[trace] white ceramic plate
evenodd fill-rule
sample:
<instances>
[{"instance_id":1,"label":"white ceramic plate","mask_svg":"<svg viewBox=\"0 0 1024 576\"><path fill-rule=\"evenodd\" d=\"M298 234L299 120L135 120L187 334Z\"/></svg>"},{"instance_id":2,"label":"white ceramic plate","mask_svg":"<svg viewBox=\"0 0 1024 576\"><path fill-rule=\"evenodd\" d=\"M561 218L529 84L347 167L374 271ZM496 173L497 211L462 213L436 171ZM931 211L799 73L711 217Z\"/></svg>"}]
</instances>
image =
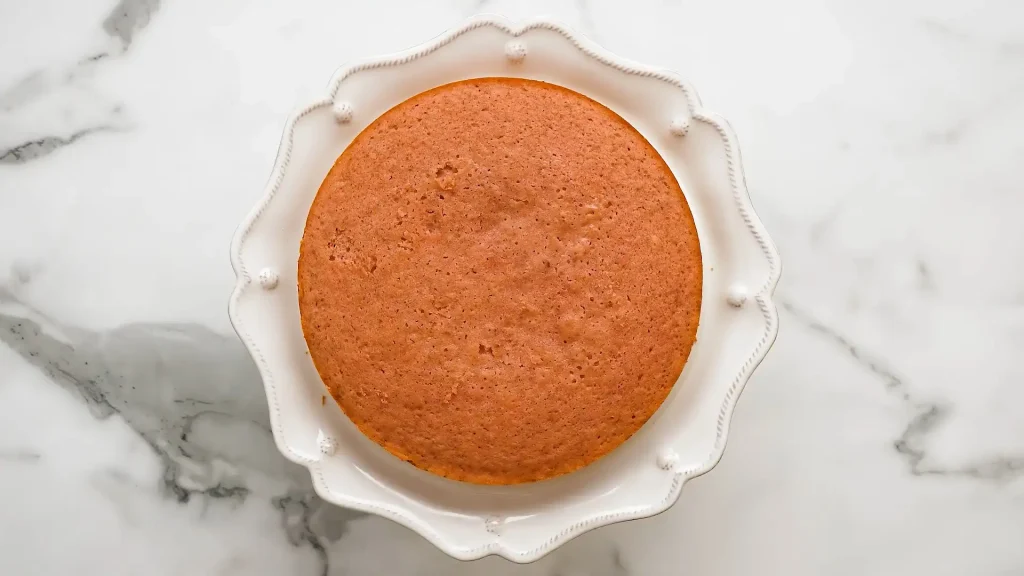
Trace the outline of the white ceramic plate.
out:
<instances>
[{"instance_id":1,"label":"white ceramic plate","mask_svg":"<svg viewBox=\"0 0 1024 576\"><path fill-rule=\"evenodd\" d=\"M695 91L675 75L622 60L559 25L542 20L516 25L492 18L476 18L428 43L399 54L345 66L335 74L324 98L300 110L288 121L266 194L238 230L230 251L238 282L228 307L231 321L258 365L267 392L274 437L284 456L310 469L316 490L328 502L385 516L417 531L451 556L470 560L494 553L517 562L532 562L578 534L606 524L654 515L674 504L685 481L710 470L721 458L732 411L740 391L777 336L777 313L771 297L780 273L780 258L749 202L735 137L724 120L702 109ZM660 152L680 182L693 213L701 242L704 267L703 303L698 338L679 381L663 405L635 436L600 461L574 473L544 482L513 486L478 486L440 478L403 463L363 436L332 401L321 403L326 392L307 351L300 326L296 283L297 255L307 213L324 175L353 138L380 114L408 98L433 87L458 80L487 76L526 77L562 85L599 101L630 121Z\"/></svg>"}]
</instances>

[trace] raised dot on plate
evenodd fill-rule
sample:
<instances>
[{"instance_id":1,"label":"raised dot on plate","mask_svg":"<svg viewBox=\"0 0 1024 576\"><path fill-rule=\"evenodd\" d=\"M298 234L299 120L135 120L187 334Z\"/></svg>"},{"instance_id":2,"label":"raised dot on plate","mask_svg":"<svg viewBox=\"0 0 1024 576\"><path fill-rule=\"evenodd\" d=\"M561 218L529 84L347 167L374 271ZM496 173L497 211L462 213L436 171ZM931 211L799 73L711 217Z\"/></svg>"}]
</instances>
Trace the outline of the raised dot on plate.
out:
<instances>
[{"instance_id":1,"label":"raised dot on plate","mask_svg":"<svg viewBox=\"0 0 1024 576\"><path fill-rule=\"evenodd\" d=\"M729 305L736 307L741 307L746 301L748 297L748 293L746 287L740 284L734 284L729 288L726 299Z\"/></svg>"},{"instance_id":2,"label":"raised dot on plate","mask_svg":"<svg viewBox=\"0 0 1024 576\"><path fill-rule=\"evenodd\" d=\"M333 108L333 114L335 119L338 123L345 124L349 123L353 117L353 106L348 102L337 102Z\"/></svg>"},{"instance_id":3,"label":"raised dot on plate","mask_svg":"<svg viewBox=\"0 0 1024 576\"><path fill-rule=\"evenodd\" d=\"M669 130L672 135L679 137L685 136L689 132L690 123L688 118L683 115L672 120L669 127Z\"/></svg>"},{"instance_id":4,"label":"raised dot on plate","mask_svg":"<svg viewBox=\"0 0 1024 576\"><path fill-rule=\"evenodd\" d=\"M329 437L322 437L319 442L319 446L321 453L327 456L332 456L336 453L337 449L337 444L335 440Z\"/></svg>"},{"instance_id":5,"label":"raised dot on plate","mask_svg":"<svg viewBox=\"0 0 1024 576\"><path fill-rule=\"evenodd\" d=\"M505 54L508 60L515 63L523 61L527 54L527 47L522 41L514 40L506 43L505 48Z\"/></svg>"},{"instance_id":6,"label":"raised dot on plate","mask_svg":"<svg viewBox=\"0 0 1024 576\"><path fill-rule=\"evenodd\" d=\"M664 470L670 470L678 463L678 456L674 451L666 450L657 456L657 466Z\"/></svg>"},{"instance_id":7,"label":"raised dot on plate","mask_svg":"<svg viewBox=\"0 0 1024 576\"><path fill-rule=\"evenodd\" d=\"M259 283L265 290L271 290L277 287L279 279L279 277L276 271L270 268L265 268L260 271L258 278Z\"/></svg>"},{"instance_id":8,"label":"raised dot on plate","mask_svg":"<svg viewBox=\"0 0 1024 576\"><path fill-rule=\"evenodd\" d=\"M485 527L488 532L494 534L498 534L504 522L501 517L488 517L485 521Z\"/></svg>"}]
</instances>

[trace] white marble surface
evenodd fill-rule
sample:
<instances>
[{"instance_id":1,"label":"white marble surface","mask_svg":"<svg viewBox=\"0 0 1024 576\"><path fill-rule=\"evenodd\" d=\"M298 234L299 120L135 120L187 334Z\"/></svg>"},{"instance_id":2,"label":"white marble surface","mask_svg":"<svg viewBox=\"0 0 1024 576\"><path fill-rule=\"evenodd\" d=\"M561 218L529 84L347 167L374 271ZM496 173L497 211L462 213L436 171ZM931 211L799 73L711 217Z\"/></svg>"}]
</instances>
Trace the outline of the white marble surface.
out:
<instances>
[{"instance_id":1,"label":"white marble surface","mask_svg":"<svg viewBox=\"0 0 1024 576\"><path fill-rule=\"evenodd\" d=\"M417 2L126 0L25 0L0 3L0 486L6 501L0 519L0 574L167 575L234 574L384 575L469 574L570 576L639 575L1024 575L1024 232L1024 4L1016 0L641 1ZM312 495L306 473L278 456L267 430L266 404L254 368L227 324L225 305L233 281L226 250L234 228L262 191L287 112L321 93L334 67L349 59L400 49L427 39L480 10L520 18L546 12L627 57L676 69L698 86L706 105L730 118L741 140L752 197L787 266L777 295L784 306L780 339L749 385L734 417L730 446L719 468L687 486L679 503L665 515L585 534L536 564L517 566L496 558L460 564L391 522L327 506Z\"/></svg>"}]
</instances>

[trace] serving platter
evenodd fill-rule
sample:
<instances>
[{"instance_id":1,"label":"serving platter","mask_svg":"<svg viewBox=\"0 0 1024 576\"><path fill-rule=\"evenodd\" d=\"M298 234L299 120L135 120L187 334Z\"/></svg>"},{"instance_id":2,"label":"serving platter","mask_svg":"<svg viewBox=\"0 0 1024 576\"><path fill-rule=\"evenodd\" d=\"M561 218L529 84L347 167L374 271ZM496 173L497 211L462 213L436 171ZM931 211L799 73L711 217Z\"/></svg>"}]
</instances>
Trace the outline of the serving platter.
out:
<instances>
[{"instance_id":1,"label":"serving platter","mask_svg":"<svg viewBox=\"0 0 1024 576\"><path fill-rule=\"evenodd\" d=\"M466 561L494 553L517 562L532 562L582 532L615 522L652 516L674 504L687 480L709 471L721 459L736 398L776 338L779 318L771 298L781 271L780 257L750 204L735 137L725 120L703 109L695 91L675 74L633 63L612 55L563 26L543 19L517 24L493 17L477 17L425 44L397 54L349 64L336 71L323 98L299 110L288 120L265 194L239 228L231 244L231 262L238 279L228 307L231 322L255 360L265 386L275 442L287 458L309 468L317 493L331 503L387 517L417 531L449 555ZM579 471L547 481L513 486L482 486L443 479L405 464L362 435L329 397L308 354L300 325L297 292L297 258L306 216L324 175L353 138L386 110L423 91L458 80L493 76L526 78L559 84L597 100L629 121L662 155L683 188L698 230L704 267L703 300L698 338L684 370L668 399L639 432L609 455Z\"/></svg>"}]
</instances>

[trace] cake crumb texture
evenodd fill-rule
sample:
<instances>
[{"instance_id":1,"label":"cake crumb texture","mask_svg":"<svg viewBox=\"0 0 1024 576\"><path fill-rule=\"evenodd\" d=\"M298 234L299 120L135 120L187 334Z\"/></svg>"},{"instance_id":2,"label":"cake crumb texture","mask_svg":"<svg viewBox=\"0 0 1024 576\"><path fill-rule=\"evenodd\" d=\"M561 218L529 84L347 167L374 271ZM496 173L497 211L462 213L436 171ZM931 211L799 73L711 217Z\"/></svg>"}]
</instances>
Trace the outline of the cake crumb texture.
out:
<instances>
[{"instance_id":1,"label":"cake crumb texture","mask_svg":"<svg viewBox=\"0 0 1024 576\"><path fill-rule=\"evenodd\" d=\"M298 275L302 327L315 367L342 410L368 437L415 466L452 479L485 484L511 484L551 478L584 467L623 443L649 419L673 388L695 340L701 302L701 255L694 221L676 179L653 147L626 121L602 105L566 88L530 80L490 78L456 82L419 94L383 114L350 144L327 175L309 212L300 252Z\"/></svg>"}]
</instances>

